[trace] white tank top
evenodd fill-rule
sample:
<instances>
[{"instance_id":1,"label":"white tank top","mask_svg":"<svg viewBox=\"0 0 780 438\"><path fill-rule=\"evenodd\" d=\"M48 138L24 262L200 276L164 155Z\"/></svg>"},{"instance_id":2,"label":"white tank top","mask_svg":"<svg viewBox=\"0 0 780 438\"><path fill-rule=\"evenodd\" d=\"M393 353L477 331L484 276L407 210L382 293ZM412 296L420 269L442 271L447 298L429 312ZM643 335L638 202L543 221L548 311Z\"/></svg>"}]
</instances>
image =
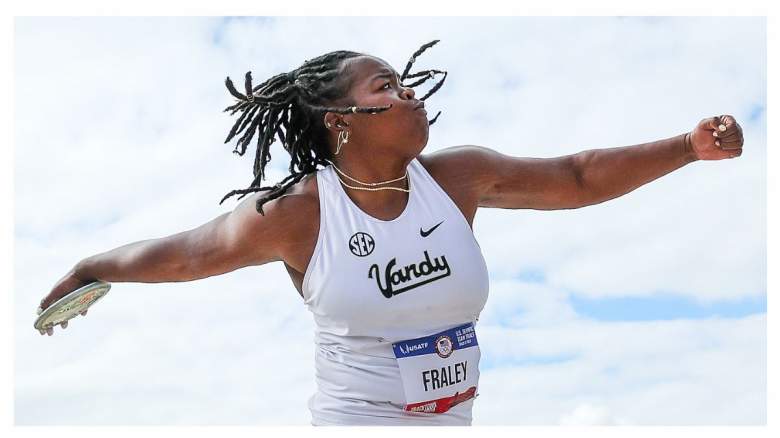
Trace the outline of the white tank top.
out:
<instances>
[{"instance_id":1,"label":"white tank top","mask_svg":"<svg viewBox=\"0 0 780 438\"><path fill-rule=\"evenodd\" d=\"M473 398L458 404L441 414L404 411L405 396L398 364L391 343L425 336L469 322L475 323L487 300L489 285L487 266L469 224L458 208L415 157L408 166L410 192L405 210L396 218L388 221L375 218L361 210L347 195L331 165L317 171L320 212L320 226L316 246L302 283L304 302L315 318L315 362L317 390L308 403L314 425L471 425Z\"/></svg>"}]
</instances>

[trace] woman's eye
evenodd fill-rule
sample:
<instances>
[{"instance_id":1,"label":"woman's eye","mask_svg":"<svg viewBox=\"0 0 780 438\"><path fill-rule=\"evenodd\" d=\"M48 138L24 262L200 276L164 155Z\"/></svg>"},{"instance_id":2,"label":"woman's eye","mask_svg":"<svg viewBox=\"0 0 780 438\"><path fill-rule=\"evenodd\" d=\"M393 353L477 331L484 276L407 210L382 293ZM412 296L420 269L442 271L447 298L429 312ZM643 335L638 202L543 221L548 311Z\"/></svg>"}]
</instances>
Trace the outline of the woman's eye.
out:
<instances>
[{"instance_id":1,"label":"woman's eye","mask_svg":"<svg viewBox=\"0 0 780 438\"><path fill-rule=\"evenodd\" d=\"M391 83L389 82L385 84L384 84L382 88L384 89L385 86L391 85Z\"/></svg>"}]
</instances>

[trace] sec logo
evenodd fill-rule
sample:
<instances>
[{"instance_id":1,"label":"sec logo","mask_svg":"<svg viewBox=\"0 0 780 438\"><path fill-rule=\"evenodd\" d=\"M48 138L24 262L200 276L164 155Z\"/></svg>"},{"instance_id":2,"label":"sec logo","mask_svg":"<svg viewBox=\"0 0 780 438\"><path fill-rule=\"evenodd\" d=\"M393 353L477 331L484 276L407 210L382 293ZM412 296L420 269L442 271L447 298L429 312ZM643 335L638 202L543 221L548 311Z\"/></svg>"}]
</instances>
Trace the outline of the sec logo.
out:
<instances>
[{"instance_id":1,"label":"sec logo","mask_svg":"<svg viewBox=\"0 0 780 438\"><path fill-rule=\"evenodd\" d=\"M357 232L350 237L348 244L350 251L355 255L359 257L364 257L371 254L373 251L375 246L375 242L372 236L364 232Z\"/></svg>"}]
</instances>

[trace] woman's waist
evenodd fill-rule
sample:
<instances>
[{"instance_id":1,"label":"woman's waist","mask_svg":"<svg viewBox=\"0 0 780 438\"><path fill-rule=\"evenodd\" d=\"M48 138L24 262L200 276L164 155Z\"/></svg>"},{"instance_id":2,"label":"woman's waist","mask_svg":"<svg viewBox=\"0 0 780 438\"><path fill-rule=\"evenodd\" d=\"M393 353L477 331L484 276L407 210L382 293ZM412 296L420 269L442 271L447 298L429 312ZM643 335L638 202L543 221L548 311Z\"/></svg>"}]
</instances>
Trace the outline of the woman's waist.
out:
<instances>
[{"instance_id":1,"label":"woman's waist","mask_svg":"<svg viewBox=\"0 0 780 438\"><path fill-rule=\"evenodd\" d=\"M405 403L405 398L401 376L396 358L368 354L336 348L326 345L318 345L315 354L315 379L319 390L335 398L342 398L355 399L376 402L387 402L399 404ZM388 346L386 352L377 351L376 354L388 354L392 356L392 347Z\"/></svg>"},{"instance_id":2,"label":"woman's waist","mask_svg":"<svg viewBox=\"0 0 780 438\"><path fill-rule=\"evenodd\" d=\"M471 425L472 419L473 398L468 400L453 407L448 411L441 414L405 411L403 403L388 401L379 401L348 397L341 394L331 394L320 389L309 398L308 406L311 412L314 425L381 425L404 426L438 425L442 426Z\"/></svg>"}]
</instances>

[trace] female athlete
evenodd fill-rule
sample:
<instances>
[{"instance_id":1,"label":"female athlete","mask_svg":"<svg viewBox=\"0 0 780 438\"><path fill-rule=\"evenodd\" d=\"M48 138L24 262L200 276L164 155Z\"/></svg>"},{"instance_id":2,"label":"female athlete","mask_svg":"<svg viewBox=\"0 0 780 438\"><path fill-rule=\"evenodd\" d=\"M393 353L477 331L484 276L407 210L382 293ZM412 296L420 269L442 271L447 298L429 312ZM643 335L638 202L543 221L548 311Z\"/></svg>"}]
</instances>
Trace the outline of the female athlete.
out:
<instances>
[{"instance_id":1,"label":"female athlete","mask_svg":"<svg viewBox=\"0 0 780 438\"><path fill-rule=\"evenodd\" d=\"M230 191L220 202L236 194L247 198L232 210L195 229L162 238L136 242L82 260L67 273L41 302L43 310L67 293L93 281L158 283L190 281L227 273L240 268L281 261L315 322L315 363L317 390L308 400L313 425L471 425L473 404L478 396L480 350L477 321L488 295L488 271L471 227L477 208L556 210L581 208L616 198L693 161L740 157L743 143L742 129L732 116L706 117L691 131L653 142L625 147L589 150L554 158L523 158L508 156L480 145L457 145L423 155L433 120L428 119L424 101L442 86L447 73L439 70L409 71L416 58L435 43L436 39L416 51L400 74L381 58L350 51L335 51L307 61L293 71L275 76L255 87L248 72L240 92L228 78L225 84L236 102L224 110L240 114L224 142L239 137L234 152L242 156L256 133L257 143L252 182L247 189ZM291 157L290 175L275 186L261 187L271 144L278 138ZM428 93L418 99L413 88L442 75ZM40 331L52 336L53 326Z\"/></svg>"}]
</instances>

